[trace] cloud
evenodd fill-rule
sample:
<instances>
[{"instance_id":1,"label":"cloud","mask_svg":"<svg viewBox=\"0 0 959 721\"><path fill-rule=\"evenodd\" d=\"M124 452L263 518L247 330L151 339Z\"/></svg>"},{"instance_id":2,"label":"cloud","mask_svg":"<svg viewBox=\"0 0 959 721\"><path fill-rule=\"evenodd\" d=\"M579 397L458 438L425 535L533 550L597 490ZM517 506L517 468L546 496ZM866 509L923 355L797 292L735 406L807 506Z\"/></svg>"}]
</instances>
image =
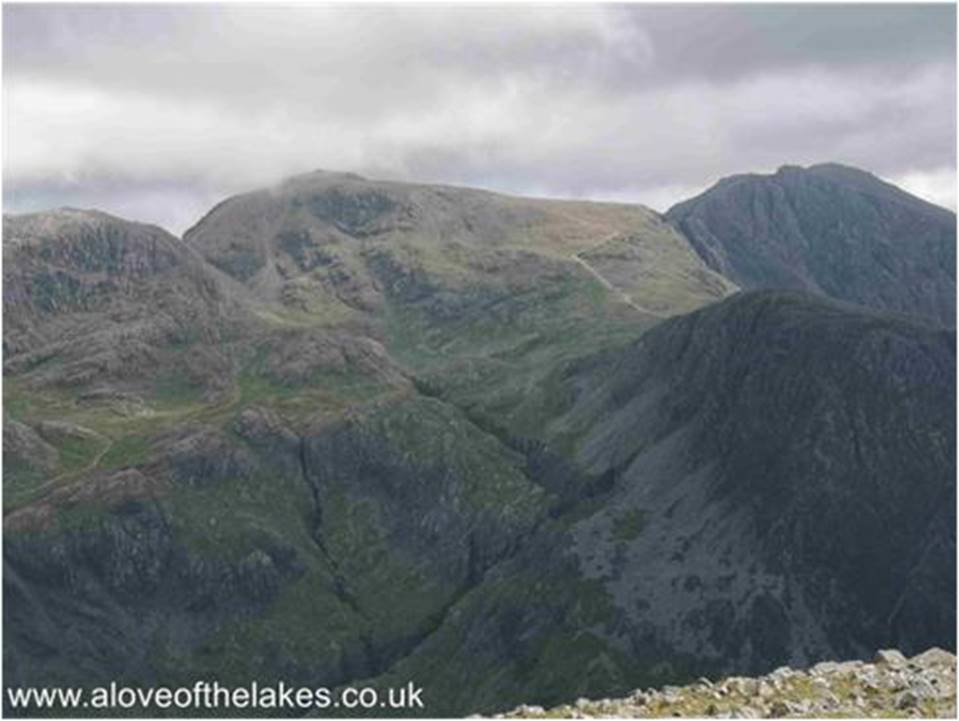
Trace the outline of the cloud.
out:
<instances>
[{"instance_id":1,"label":"cloud","mask_svg":"<svg viewBox=\"0 0 959 721\"><path fill-rule=\"evenodd\" d=\"M658 207L731 173L772 170L785 163L846 162L891 178L907 178L929 198L954 197L956 138L955 10L953 6L507 6L9 5L4 5L4 210L90 204L183 230L214 200L314 168L349 170L375 177L467 184L519 193L632 200Z\"/></svg>"},{"instance_id":2,"label":"cloud","mask_svg":"<svg viewBox=\"0 0 959 721\"><path fill-rule=\"evenodd\" d=\"M899 176L888 178L889 181L911 193L928 201L946 207L956 209L957 195L957 184L955 167L943 167L929 171L911 171Z\"/></svg>"}]
</instances>

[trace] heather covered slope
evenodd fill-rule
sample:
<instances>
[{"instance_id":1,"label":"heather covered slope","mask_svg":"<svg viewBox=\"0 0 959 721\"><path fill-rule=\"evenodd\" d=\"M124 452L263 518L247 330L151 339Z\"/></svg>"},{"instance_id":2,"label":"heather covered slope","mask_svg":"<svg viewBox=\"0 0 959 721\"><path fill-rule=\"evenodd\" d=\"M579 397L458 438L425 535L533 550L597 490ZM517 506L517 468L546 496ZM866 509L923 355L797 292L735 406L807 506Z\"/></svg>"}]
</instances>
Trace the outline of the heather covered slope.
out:
<instances>
[{"instance_id":1,"label":"heather covered slope","mask_svg":"<svg viewBox=\"0 0 959 721\"><path fill-rule=\"evenodd\" d=\"M744 288L800 289L870 307L908 313L950 327L955 325L956 217L953 213L908 194L866 172L834 163L806 167L784 166L772 175L740 175L726 178L707 191L670 209L666 217L687 237L708 266Z\"/></svg>"},{"instance_id":2,"label":"heather covered slope","mask_svg":"<svg viewBox=\"0 0 959 721\"><path fill-rule=\"evenodd\" d=\"M84 211L5 218L5 300L4 435L4 665L7 684L190 684L198 678L325 685L416 681L426 687L427 714L493 711L525 702L556 703L718 672L765 671L777 665L862 655L882 646L950 645L955 625L954 336L901 317L781 292L743 293L705 265L682 235L644 207L522 199L463 189L369 181L317 172L219 204L180 241L156 229Z\"/></svg>"}]
</instances>

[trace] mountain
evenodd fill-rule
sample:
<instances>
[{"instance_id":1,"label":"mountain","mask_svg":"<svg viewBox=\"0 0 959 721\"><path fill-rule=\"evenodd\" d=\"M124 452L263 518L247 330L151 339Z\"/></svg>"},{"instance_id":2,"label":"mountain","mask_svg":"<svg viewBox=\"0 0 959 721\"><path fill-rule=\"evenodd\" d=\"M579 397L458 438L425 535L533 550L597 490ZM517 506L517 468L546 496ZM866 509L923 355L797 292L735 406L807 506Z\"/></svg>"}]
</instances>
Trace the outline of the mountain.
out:
<instances>
[{"instance_id":1,"label":"mountain","mask_svg":"<svg viewBox=\"0 0 959 721\"><path fill-rule=\"evenodd\" d=\"M539 403L528 401L555 365L634 338L665 314L699 306L732 292L733 286L706 269L687 243L652 211L633 206L519 199L471 190L370 182L351 176L317 173L220 204L181 240L155 229L85 210L5 218L6 288L26 288L6 305L8 351L5 360L5 573L7 683L56 678L78 684L114 676L145 682L215 673L226 679L290 677L333 684L379 673L429 635L439 616L541 521L552 501L525 473L523 456L471 422L460 409L427 395L428 375L455 381L535 425L550 400L543 386ZM662 258L646 287L614 286L577 255L616 241L640 263L650 252ZM51 303L38 291L52 274L71 292Z\"/></svg>"},{"instance_id":2,"label":"mountain","mask_svg":"<svg viewBox=\"0 0 959 721\"><path fill-rule=\"evenodd\" d=\"M785 166L772 175L740 175L726 178L699 196L678 204L665 215L689 240L706 264L743 288L798 289L870 307L911 314L953 328L956 315L956 214L921 200L861 170L831 163L807 167Z\"/></svg>"},{"instance_id":3,"label":"mountain","mask_svg":"<svg viewBox=\"0 0 959 721\"><path fill-rule=\"evenodd\" d=\"M207 264L183 242L158 227L129 222L95 211L63 209L53 212L3 217L4 303L4 370L19 377L29 375L32 384L75 388L93 383L97 379L120 382L143 375L148 368L161 372L173 371L174 365L164 354L172 347L182 347L195 338L214 343L228 326L230 296Z\"/></svg>"},{"instance_id":4,"label":"mountain","mask_svg":"<svg viewBox=\"0 0 959 721\"><path fill-rule=\"evenodd\" d=\"M538 450L529 461L550 487L559 480L557 451L578 474L575 506L549 526L464 601L465 609L394 670L392 679L429 677L448 694L472 694L472 708L486 708L505 698L548 706L576 696L625 693L635 686L734 673L758 673L786 664L802 667L823 659L864 657L893 642L911 653L951 638L955 628L955 387L955 334L791 292L753 291L658 325L628 347L595 356L558 373L563 407L543 428L539 443L513 443ZM473 678L467 691L455 691L471 670L487 665L501 669L495 676Z\"/></svg>"},{"instance_id":5,"label":"mountain","mask_svg":"<svg viewBox=\"0 0 959 721\"><path fill-rule=\"evenodd\" d=\"M653 212L639 206L518 198L463 188L369 181L351 174L317 172L290 179L276 187L230 199L218 205L183 237L213 265L249 286L263 300L281 303L290 310L321 304L345 318L379 311L398 290L387 286L402 279L404 296L425 295L430 289L418 282L422 276L449 293L466 281L497 285L520 283L532 265L554 264L553 272L600 283L626 303L636 304L656 315L686 311L725 296L736 288L704 266L685 240ZM615 262L623 268L611 283L598 270ZM386 272L397 273L399 277L383 279Z\"/></svg>"},{"instance_id":6,"label":"mountain","mask_svg":"<svg viewBox=\"0 0 959 721\"><path fill-rule=\"evenodd\" d=\"M932 645L955 647L955 334L919 320L792 291L745 291L707 266L682 232L641 206L518 198L468 189L374 181L319 171L224 201L179 240L161 230L88 210L4 217L4 667L6 685L191 685L198 679L321 686L421 684L429 715L498 711L526 702L547 704L718 674L860 656L894 645L910 653Z\"/></svg>"}]
</instances>

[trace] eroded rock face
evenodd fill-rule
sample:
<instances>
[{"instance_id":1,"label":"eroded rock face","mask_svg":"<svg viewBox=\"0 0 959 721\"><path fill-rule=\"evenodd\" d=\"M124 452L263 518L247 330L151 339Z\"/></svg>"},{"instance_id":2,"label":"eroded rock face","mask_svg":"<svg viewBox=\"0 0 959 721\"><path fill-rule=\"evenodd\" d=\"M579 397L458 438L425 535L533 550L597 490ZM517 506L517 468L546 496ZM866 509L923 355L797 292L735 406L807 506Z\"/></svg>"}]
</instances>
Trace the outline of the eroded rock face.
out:
<instances>
[{"instance_id":1,"label":"eroded rock face","mask_svg":"<svg viewBox=\"0 0 959 721\"><path fill-rule=\"evenodd\" d=\"M11 418L4 418L3 449L4 465L6 469L10 469L14 466L22 466L40 473L51 471L56 465L58 458L58 454L55 448L48 443L32 428Z\"/></svg>"},{"instance_id":2,"label":"eroded rock face","mask_svg":"<svg viewBox=\"0 0 959 721\"><path fill-rule=\"evenodd\" d=\"M188 430L166 448L166 457L169 468L169 476L175 483L191 486L213 485L237 477L250 477L255 471L255 462L251 454L242 447L232 443L224 434L206 428Z\"/></svg>"},{"instance_id":3,"label":"eroded rock face","mask_svg":"<svg viewBox=\"0 0 959 721\"><path fill-rule=\"evenodd\" d=\"M374 339L358 338L341 333L300 331L286 334L286 338L271 349L265 360L265 372L279 384L305 385L317 378L327 377L340 378L345 383L358 379L393 387L407 387L409 383L402 369L389 356L383 345Z\"/></svg>"},{"instance_id":4,"label":"eroded rock face","mask_svg":"<svg viewBox=\"0 0 959 721\"><path fill-rule=\"evenodd\" d=\"M911 654L953 637L955 577L953 411L954 336L900 319L852 310L800 294L754 291L658 326L628 348L603 354L567 369L562 375L572 396L565 411L544 429L547 442L574 435L574 464L581 472L579 509L543 527L515 557L498 566L460 611L393 673L415 675L433 656L451 656L434 683L446 690L472 665L509 661L495 682L471 689L473 709L511 699L547 706L602 686L610 695L627 693L631 678L654 684L735 673L762 673L780 665L806 666L820 659L859 657L895 643ZM583 677L582 667L602 647L604 671ZM439 706L442 713L463 707Z\"/></svg>"},{"instance_id":5,"label":"eroded rock face","mask_svg":"<svg viewBox=\"0 0 959 721\"><path fill-rule=\"evenodd\" d=\"M590 429L581 445L581 462L598 470L611 459L624 459L609 510L578 524L576 551L586 575L601 580L636 623L656 636L671 627L672 643L699 658L714 657L724 670L760 671L770 664L803 664L817 657L856 655L893 642L911 654L952 634L956 616L947 610L954 585L954 453L948 435L954 427L950 376L955 364L953 335L784 293L747 293L692 315L663 324L622 355L588 371L578 380L584 400L568 417ZM926 605L927 617L912 604Z\"/></svg>"},{"instance_id":6,"label":"eroded rock face","mask_svg":"<svg viewBox=\"0 0 959 721\"><path fill-rule=\"evenodd\" d=\"M49 683L91 683L94 679L155 680L155 645L159 632L171 651L195 646L227 618L261 613L277 596L282 585L303 574L294 554L281 546L260 549L233 563L188 553L176 543L168 514L154 502L131 501L119 506L89 526L53 536L31 532L5 538L4 608L6 684L30 684L41 676Z\"/></svg>"},{"instance_id":7,"label":"eroded rock face","mask_svg":"<svg viewBox=\"0 0 959 721\"><path fill-rule=\"evenodd\" d=\"M42 213L4 217L4 368L7 375L32 373L31 384L91 390L96 382L134 382L173 364L168 351L173 345L216 344L229 334L232 301L212 270L181 241L158 227L127 221L100 212L64 209Z\"/></svg>"},{"instance_id":8,"label":"eroded rock face","mask_svg":"<svg viewBox=\"0 0 959 721\"><path fill-rule=\"evenodd\" d=\"M727 178L698 197L677 204L666 216L686 235L707 265L745 289L762 288L800 289L869 307L911 314L951 328L956 324L955 286L956 219L953 213L913 197L867 173L832 163L804 168L786 166L773 175L744 175Z\"/></svg>"},{"instance_id":9,"label":"eroded rock face","mask_svg":"<svg viewBox=\"0 0 959 721\"><path fill-rule=\"evenodd\" d=\"M157 227L129 222L95 211L63 209L50 212L4 217L4 308L17 313L24 306L42 313L66 312L72 310L96 310L117 294L135 292L146 279L170 273L187 262L176 238Z\"/></svg>"}]
</instances>

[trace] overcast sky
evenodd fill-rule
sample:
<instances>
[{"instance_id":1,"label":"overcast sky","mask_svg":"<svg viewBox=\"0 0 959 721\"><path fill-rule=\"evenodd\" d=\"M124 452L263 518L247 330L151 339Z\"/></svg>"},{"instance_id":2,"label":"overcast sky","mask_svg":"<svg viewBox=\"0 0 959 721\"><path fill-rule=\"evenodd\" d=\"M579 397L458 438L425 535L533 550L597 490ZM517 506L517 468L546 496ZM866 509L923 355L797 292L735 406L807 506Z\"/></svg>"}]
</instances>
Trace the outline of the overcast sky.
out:
<instances>
[{"instance_id":1,"label":"overcast sky","mask_svg":"<svg viewBox=\"0 0 959 721\"><path fill-rule=\"evenodd\" d=\"M837 161L862 167L940 204L956 207L956 112L955 5L451 6L3 5L3 143L4 211L13 212L59 206L95 207L181 232L221 198L312 169L348 170L372 177L464 184L516 193L639 201L660 210L732 173L775 170L779 165Z\"/></svg>"}]
</instances>

